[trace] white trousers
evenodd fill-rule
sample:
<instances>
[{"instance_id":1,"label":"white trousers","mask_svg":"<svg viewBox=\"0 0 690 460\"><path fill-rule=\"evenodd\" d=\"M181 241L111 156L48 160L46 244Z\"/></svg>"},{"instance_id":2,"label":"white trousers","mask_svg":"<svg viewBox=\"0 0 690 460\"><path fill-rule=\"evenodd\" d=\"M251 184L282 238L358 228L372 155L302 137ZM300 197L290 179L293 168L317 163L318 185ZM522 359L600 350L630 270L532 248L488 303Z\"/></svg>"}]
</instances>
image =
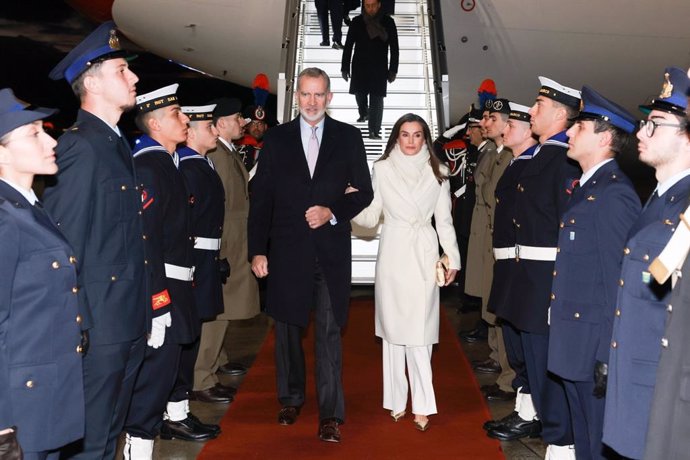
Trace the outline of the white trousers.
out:
<instances>
[{"instance_id":1,"label":"white trousers","mask_svg":"<svg viewBox=\"0 0 690 460\"><path fill-rule=\"evenodd\" d=\"M431 358L433 345L423 346L410 346L389 344L386 340L382 340L383 344L383 407L396 414L406 410L408 395L408 382L405 374L406 364L410 384L412 404L412 412L417 415L428 415L437 413L435 397L432 380Z\"/></svg>"}]
</instances>

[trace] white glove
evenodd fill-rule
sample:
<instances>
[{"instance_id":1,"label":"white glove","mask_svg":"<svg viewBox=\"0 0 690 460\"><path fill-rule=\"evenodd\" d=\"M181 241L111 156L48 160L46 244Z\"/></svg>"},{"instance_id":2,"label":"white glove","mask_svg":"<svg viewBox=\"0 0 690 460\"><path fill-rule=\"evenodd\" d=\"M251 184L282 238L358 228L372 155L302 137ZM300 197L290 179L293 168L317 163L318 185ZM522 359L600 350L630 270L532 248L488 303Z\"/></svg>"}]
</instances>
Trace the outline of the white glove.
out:
<instances>
[{"instance_id":1,"label":"white glove","mask_svg":"<svg viewBox=\"0 0 690 460\"><path fill-rule=\"evenodd\" d=\"M459 125L458 125L449 129L443 133L443 137L450 139L459 131L465 127L467 125L464 123Z\"/></svg>"},{"instance_id":2,"label":"white glove","mask_svg":"<svg viewBox=\"0 0 690 460\"><path fill-rule=\"evenodd\" d=\"M152 347L152 348L156 349L163 345L165 337L166 328L171 326L171 315L169 311L163 315L152 319L152 323L151 332L147 341L147 345Z\"/></svg>"}]
</instances>

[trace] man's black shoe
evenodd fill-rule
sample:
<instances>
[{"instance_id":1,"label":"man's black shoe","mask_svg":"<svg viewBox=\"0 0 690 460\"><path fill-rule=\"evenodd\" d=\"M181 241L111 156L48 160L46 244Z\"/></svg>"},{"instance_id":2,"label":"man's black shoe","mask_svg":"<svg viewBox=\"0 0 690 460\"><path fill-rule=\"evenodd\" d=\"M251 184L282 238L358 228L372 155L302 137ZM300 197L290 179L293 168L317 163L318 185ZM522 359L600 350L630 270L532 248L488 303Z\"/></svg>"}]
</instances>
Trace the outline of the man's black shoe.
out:
<instances>
[{"instance_id":1,"label":"man's black shoe","mask_svg":"<svg viewBox=\"0 0 690 460\"><path fill-rule=\"evenodd\" d=\"M196 391L192 391L189 395L189 399L197 400L201 402L210 403L230 403L234 400L234 396L217 385L216 386L203 390Z\"/></svg>"},{"instance_id":2,"label":"man's black shoe","mask_svg":"<svg viewBox=\"0 0 690 460\"><path fill-rule=\"evenodd\" d=\"M512 423L507 423L489 431L487 433L489 437L503 441L510 441L528 437L537 437L541 434L542 425L539 420L526 421L518 418L519 420Z\"/></svg>"},{"instance_id":3,"label":"man's black shoe","mask_svg":"<svg viewBox=\"0 0 690 460\"><path fill-rule=\"evenodd\" d=\"M501 373L501 367L499 363L489 358L483 361L474 363L473 368L475 372L482 373L490 373L488 374L497 373Z\"/></svg>"},{"instance_id":4,"label":"man's black shoe","mask_svg":"<svg viewBox=\"0 0 690 460\"><path fill-rule=\"evenodd\" d=\"M348 26L352 25L351 24L351 19L348 14L346 14L343 19L343 22Z\"/></svg>"},{"instance_id":5,"label":"man's black shoe","mask_svg":"<svg viewBox=\"0 0 690 460\"><path fill-rule=\"evenodd\" d=\"M330 46L330 41L326 40L321 42L320 41L320 46L326 47Z\"/></svg>"},{"instance_id":6,"label":"man's black shoe","mask_svg":"<svg viewBox=\"0 0 690 460\"><path fill-rule=\"evenodd\" d=\"M344 46L338 41L334 41L332 47L334 49L340 50L344 49Z\"/></svg>"},{"instance_id":7,"label":"man's black shoe","mask_svg":"<svg viewBox=\"0 0 690 460\"><path fill-rule=\"evenodd\" d=\"M487 431L495 429L507 423L513 423L517 420L521 420L519 416L517 411L514 411L502 418L497 420L489 420L483 424L482 428Z\"/></svg>"},{"instance_id":8,"label":"man's black shoe","mask_svg":"<svg viewBox=\"0 0 690 460\"><path fill-rule=\"evenodd\" d=\"M500 387L495 383L493 384L487 385L483 385L480 387L480 391L485 395L488 393L496 391Z\"/></svg>"},{"instance_id":9,"label":"man's black shoe","mask_svg":"<svg viewBox=\"0 0 690 460\"><path fill-rule=\"evenodd\" d=\"M192 421L195 425L201 429L207 430L211 432L215 433L216 436L221 433L221 429L219 425L213 424L207 424L200 421L193 413L189 412L188 414L188 419Z\"/></svg>"},{"instance_id":10,"label":"man's black shoe","mask_svg":"<svg viewBox=\"0 0 690 460\"><path fill-rule=\"evenodd\" d=\"M487 391L485 394L486 399L492 401L510 401L514 399L517 393L511 391L511 392L505 391L498 388L494 389L496 390L491 391Z\"/></svg>"},{"instance_id":11,"label":"man's black shoe","mask_svg":"<svg viewBox=\"0 0 690 460\"><path fill-rule=\"evenodd\" d=\"M368 116L366 115L365 116L361 116L355 121L362 123L360 122L364 122L368 120Z\"/></svg>"},{"instance_id":12,"label":"man's black shoe","mask_svg":"<svg viewBox=\"0 0 690 460\"><path fill-rule=\"evenodd\" d=\"M369 139L379 139L380 141L381 137L380 134L376 133L369 133Z\"/></svg>"},{"instance_id":13,"label":"man's black shoe","mask_svg":"<svg viewBox=\"0 0 690 460\"><path fill-rule=\"evenodd\" d=\"M247 369L244 365L237 363L228 363L223 365L218 368L216 372L221 374L235 376L239 376L243 375L247 373Z\"/></svg>"},{"instance_id":14,"label":"man's black shoe","mask_svg":"<svg viewBox=\"0 0 690 460\"><path fill-rule=\"evenodd\" d=\"M481 341L486 341L488 337L488 330L483 328L477 328L461 334L460 336L463 341L467 343L475 343Z\"/></svg>"},{"instance_id":15,"label":"man's black shoe","mask_svg":"<svg viewBox=\"0 0 690 460\"><path fill-rule=\"evenodd\" d=\"M175 422L168 420L164 420L160 432L160 438L165 440L174 439L178 439L186 441L206 441L217 437L217 433L211 430L202 428L193 419L188 416L186 419Z\"/></svg>"}]
</instances>

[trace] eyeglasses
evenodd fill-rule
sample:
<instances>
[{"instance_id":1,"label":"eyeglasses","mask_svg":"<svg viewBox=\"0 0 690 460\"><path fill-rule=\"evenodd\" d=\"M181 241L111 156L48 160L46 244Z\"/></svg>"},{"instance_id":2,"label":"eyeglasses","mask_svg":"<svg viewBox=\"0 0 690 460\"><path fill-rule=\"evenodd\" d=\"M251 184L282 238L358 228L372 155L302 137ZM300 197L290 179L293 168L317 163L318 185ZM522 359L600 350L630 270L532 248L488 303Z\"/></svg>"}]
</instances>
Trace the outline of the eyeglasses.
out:
<instances>
[{"instance_id":1,"label":"eyeglasses","mask_svg":"<svg viewBox=\"0 0 690 460\"><path fill-rule=\"evenodd\" d=\"M669 123L657 122L653 120L640 120L639 125L640 129L644 128L646 133L648 137L652 137L657 127L666 127L685 128L687 123Z\"/></svg>"}]
</instances>

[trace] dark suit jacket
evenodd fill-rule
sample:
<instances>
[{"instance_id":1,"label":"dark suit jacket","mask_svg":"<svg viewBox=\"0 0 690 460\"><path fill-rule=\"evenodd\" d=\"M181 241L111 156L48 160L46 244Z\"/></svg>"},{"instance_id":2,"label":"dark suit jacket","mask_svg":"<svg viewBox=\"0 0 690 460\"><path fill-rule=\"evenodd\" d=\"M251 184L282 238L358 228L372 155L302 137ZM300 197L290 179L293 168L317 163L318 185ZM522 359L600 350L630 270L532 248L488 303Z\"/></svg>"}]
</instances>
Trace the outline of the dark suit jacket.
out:
<instances>
[{"instance_id":1,"label":"dark suit jacket","mask_svg":"<svg viewBox=\"0 0 690 460\"><path fill-rule=\"evenodd\" d=\"M49 184L44 193L43 202L76 253L77 261L80 309L83 320L82 327L91 330L90 340L94 344L109 344L127 342L142 336L146 331L146 298L144 270L144 250L141 222L141 191L135 175L130 149L126 142L101 120L88 112L80 110L75 125L59 138L56 153L59 170L55 182Z\"/></svg>"},{"instance_id":2,"label":"dark suit jacket","mask_svg":"<svg viewBox=\"0 0 690 460\"><path fill-rule=\"evenodd\" d=\"M268 255L267 313L279 321L307 326L312 305L312 295L315 263L317 259L325 275L335 319L342 327L346 323L351 277L351 219L370 203L373 197L371 181L361 134L356 128L334 120L327 116L313 179L309 174L306 158L301 139L299 118L268 130L256 175L253 179L253 190L250 202L248 233L249 256ZM310 229L305 219L305 211L314 204L329 207L338 221L336 225L326 224L314 230ZM348 185L358 188L359 192L344 194Z\"/></svg>"},{"instance_id":3,"label":"dark suit jacket","mask_svg":"<svg viewBox=\"0 0 690 460\"><path fill-rule=\"evenodd\" d=\"M84 430L84 403L82 373L82 356L77 350L81 339L77 296L72 289L78 284L73 253L68 243L48 218L34 209L20 193L0 180L0 295L0 429L17 425L19 441L25 451L43 451L57 448L82 437Z\"/></svg>"}]
</instances>

